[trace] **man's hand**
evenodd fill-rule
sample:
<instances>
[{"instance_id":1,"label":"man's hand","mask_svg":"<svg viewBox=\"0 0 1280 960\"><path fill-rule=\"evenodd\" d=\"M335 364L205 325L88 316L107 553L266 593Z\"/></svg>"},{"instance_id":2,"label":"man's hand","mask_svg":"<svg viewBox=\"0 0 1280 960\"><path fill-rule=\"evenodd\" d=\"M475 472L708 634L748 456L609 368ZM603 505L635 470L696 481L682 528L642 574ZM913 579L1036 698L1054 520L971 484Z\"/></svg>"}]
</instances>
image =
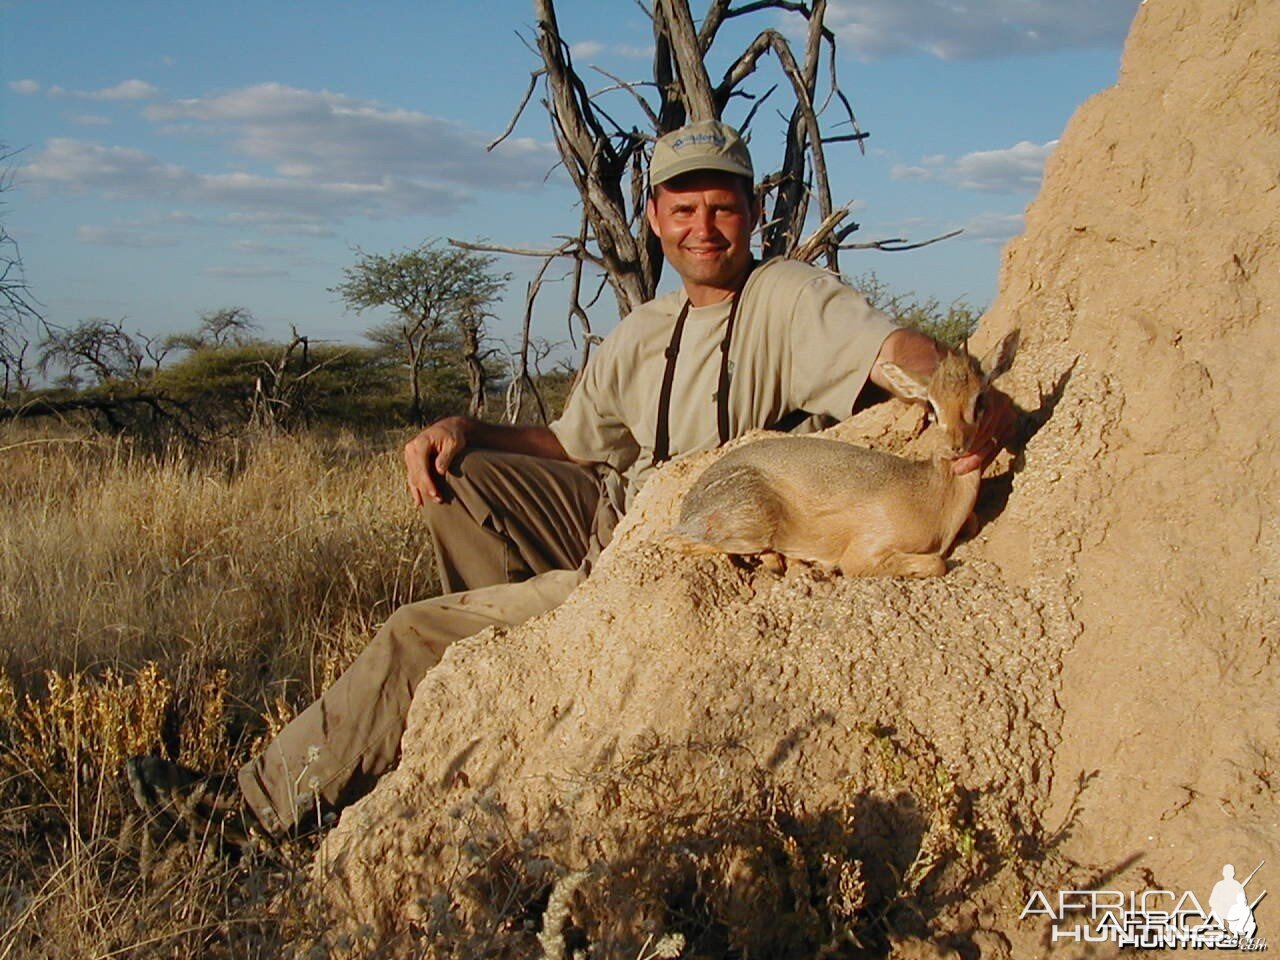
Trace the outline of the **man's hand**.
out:
<instances>
[{"instance_id":1,"label":"man's hand","mask_svg":"<svg viewBox=\"0 0 1280 960\"><path fill-rule=\"evenodd\" d=\"M444 503L444 478L452 461L469 443L469 419L461 416L450 416L432 423L406 444L404 450L408 487L416 505L421 507L428 498L438 503Z\"/></svg>"},{"instance_id":2,"label":"man's hand","mask_svg":"<svg viewBox=\"0 0 1280 960\"><path fill-rule=\"evenodd\" d=\"M1011 398L997 389L989 387L984 396L984 408L975 434L971 452L953 461L953 470L956 475L962 475L975 470L984 470L993 460L1006 443L1013 438L1017 420L1017 413Z\"/></svg>"}]
</instances>

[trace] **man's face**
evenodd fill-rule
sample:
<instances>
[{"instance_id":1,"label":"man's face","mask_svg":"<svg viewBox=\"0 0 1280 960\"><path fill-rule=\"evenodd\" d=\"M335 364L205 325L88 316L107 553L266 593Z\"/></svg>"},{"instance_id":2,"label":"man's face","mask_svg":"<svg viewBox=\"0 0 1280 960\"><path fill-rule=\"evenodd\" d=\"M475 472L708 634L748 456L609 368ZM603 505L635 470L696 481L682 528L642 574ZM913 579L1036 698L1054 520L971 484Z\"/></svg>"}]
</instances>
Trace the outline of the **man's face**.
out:
<instances>
[{"instance_id":1,"label":"man's face","mask_svg":"<svg viewBox=\"0 0 1280 960\"><path fill-rule=\"evenodd\" d=\"M651 228L660 239L664 255L684 280L686 290L695 305L706 305L735 292L751 261L750 239L756 220L755 201L748 193L743 178L712 172L683 175L658 187L648 205L648 217Z\"/></svg>"}]
</instances>

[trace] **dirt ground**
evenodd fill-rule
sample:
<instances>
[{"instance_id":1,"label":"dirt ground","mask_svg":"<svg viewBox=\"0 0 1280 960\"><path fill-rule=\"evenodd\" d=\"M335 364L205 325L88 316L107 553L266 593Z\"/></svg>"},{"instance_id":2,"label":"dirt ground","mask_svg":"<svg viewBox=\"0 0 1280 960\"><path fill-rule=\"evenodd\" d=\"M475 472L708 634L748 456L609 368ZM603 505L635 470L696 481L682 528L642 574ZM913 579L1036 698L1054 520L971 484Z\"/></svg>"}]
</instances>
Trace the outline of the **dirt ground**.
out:
<instances>
[{"instance_id":1,"label":"dirt ground","mask_svg":"<svg viewBox=\"0 0 1280 960\"><path fill-rule=\"evenodd\" d=\"M1118 84L1079 109L1052 158L1023 235L1005 251L1000 296L980 328L979 347L1019 327L1021 353L1002 385L1028 413L1022 449L1002 456L983 483L980 535L955 549L949 574L933 581L855 580L793 570L784 577L671 553L660 543L689 484L718 453L670 464L647 486L593 575L560 609L512 631L491 631L458 644L418 690L400 768L344 816L323 847L316 884L330 905L376 939L413 931L462 954L487 942L508 955L592 944L597 956L641 956L679 927L689 955L1102 956L1115 951L1051 943L1047 917L1019 917L1032 890L1193 891L1204 903L1227 862L1242 876L1267 861L1248 888L1252 898L1280 875L1280 717L1276 655L1280 546L1276 369L1280 330L1280 5L1268 0L1150 0L1139 8ZM901 450L919 415L887 405L839 426L839 438ZM1256 909L1259 936L1280 938L1280 909L1269 897Z\"/></svg>"}]
</instances>

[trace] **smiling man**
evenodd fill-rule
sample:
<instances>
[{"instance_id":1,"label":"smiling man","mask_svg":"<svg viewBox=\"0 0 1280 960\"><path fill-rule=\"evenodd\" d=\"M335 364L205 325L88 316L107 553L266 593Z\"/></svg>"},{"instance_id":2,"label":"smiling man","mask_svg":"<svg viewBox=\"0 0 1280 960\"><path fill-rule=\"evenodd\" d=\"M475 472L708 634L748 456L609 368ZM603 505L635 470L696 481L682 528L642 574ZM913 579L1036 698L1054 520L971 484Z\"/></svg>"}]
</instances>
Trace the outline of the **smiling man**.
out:
<instances>
[{"instance_id":1,"label":"smiling man","mask_svg":"<svg viewBox=\"0 0 1280 960\"><path fill-rule=\"evenodd\" d=\"M216 824L234 842L256 823L276 837L295 830L310 810L339 808L359 797L397 760L407 712L417 684L452 642L494 625L514 625L558 605L585 578L616 523L652 471L672 457L709 449L756 428L808 430L848 417L868 396L867 383L889 389L878 370L884 360L928 376L942 352L928 336L898 328L834 274L791 259L756 263L749 243L759 217L750 154L736 130L715 120L688 125L659 139L652 154L647 217L683 287L634 310L602 343L578 378L561 417L548 426L499 426L464 417L444 417L421 432L404 447L408 486L431 528L444 595L402 607L391 616L346 673L233 778L208 778L155 757L133 758L127 768L135 797L157 824L176 833ZM958 473L984 467L1013 424L1008 399L997 393L984 414L978 453L955 462Z\"/></svg>"}]
</instances>

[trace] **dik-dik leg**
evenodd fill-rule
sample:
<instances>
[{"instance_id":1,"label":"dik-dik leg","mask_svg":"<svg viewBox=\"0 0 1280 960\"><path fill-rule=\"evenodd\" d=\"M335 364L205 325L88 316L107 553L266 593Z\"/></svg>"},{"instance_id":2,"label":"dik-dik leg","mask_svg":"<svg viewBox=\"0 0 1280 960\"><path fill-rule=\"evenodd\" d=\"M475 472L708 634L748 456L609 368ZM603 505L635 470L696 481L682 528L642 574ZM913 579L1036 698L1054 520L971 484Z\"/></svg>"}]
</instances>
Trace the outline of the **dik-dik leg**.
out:
<instances>
[{"instance_id":1,"label":"dik-dik leg","mask_svg":"<svg viewBox=\"0 0 1280 960\"><path fill-rule=\"evenodd\" d=\"M920 578L942 576L946 571L945 561L936 553L914 553L890 552L870 558L857 551L849 550L841 559L838 565L841 571L847 576L896 576Z\"/></svg>"}]
</instances>

